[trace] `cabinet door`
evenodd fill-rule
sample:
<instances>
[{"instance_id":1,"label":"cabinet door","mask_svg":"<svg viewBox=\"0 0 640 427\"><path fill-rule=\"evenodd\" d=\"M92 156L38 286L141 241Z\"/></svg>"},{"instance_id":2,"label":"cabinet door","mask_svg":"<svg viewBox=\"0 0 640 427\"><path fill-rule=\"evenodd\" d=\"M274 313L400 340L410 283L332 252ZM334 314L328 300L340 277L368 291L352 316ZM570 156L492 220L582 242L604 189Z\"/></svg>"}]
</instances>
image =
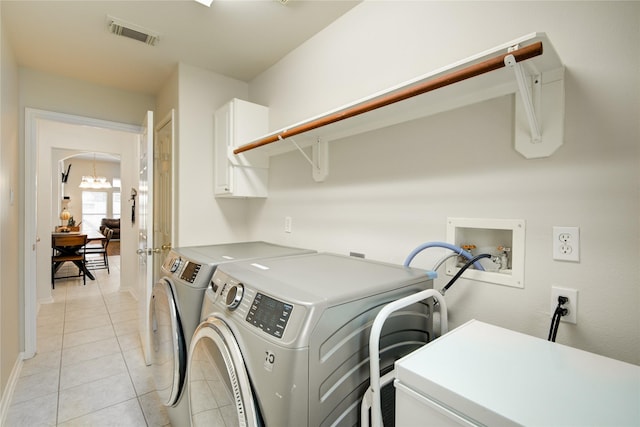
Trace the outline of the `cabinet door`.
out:
<instances>
[{"instance_id":1,"label":"cabinet door","mask_svg":"<svg viewBox=\"0 0 640 427\"><path fill-rule=\"evenodd\" d=\"M215 195L219 197L267 197L269 157L264 153L245 153L237 155L232 154L232 150L262 136L267 133L268 125L268 108L263 106L238 99L233 99L215 112L215 168L214 175L215 179L214 188Z\"/></svg>"},{"instance_id":2,"label":"cabinet door","mask_svg":"<svg viewBox=\"0 0 640 427\"><path fill-rule=\"evenodd\" d=\"M214 127L215 125L215 142L214 146L215 160L215 169L214 174L215 178L214 187L214 191L216 195L223 195L232 193L233 189L232 173L228 158L228 150L233 144L233 126L231 126L232 120L232 103L227 103L215 112Z\"/></svg>"}]
</instances>

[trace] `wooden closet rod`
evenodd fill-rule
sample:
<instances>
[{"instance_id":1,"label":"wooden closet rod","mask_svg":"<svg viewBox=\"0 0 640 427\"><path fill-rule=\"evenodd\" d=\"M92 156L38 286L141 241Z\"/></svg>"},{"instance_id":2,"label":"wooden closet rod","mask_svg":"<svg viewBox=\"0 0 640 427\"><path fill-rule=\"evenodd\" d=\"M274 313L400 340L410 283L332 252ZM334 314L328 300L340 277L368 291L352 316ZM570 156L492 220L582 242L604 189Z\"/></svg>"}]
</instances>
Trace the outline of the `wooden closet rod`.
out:
<instances>
[{"instance_id":1,"label":"wooden closet rod","mask_svg":"<svg viewBox=\"0 0 640 427\"><path fill-rule=\"evenodd\" d=\"M358 115L419 95L453 84L505 67L504 58L508 55L513 55L518 63L522 61L541 55L543 52L542 41L523 47L508 53L501 54L481 62L427 81L423 82L399 91L362 103L314 120L268 136L254 142L239 147L232 152L238 154L290 137Z\"/></svg>"}]
</instances>

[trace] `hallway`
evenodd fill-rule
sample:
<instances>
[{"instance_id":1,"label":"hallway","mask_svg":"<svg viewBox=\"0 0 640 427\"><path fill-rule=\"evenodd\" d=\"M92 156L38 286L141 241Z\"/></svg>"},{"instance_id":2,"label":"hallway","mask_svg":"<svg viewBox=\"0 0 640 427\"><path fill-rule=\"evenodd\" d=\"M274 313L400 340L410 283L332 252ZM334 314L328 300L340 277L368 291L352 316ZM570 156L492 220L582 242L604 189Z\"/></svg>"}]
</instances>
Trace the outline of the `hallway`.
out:
<instances>
[{"instance_id":1,"label":"hallway","mask_svg":"<svg viewBox=\"0 0 640 427\"><path fill-rule=\"evenodd\" d=\"M111 275L105 270L93 271L97 279L83 286L80 278L57 280L53 293L54 303L40 305L37 320L37 356L24 362L5 423L6 427L59 426L169 426L170 422L155 393L150 367L145 366L138 334L137 301L127 292L120 292L120 256L110 256Z\"/></svg>"}]
</instances>

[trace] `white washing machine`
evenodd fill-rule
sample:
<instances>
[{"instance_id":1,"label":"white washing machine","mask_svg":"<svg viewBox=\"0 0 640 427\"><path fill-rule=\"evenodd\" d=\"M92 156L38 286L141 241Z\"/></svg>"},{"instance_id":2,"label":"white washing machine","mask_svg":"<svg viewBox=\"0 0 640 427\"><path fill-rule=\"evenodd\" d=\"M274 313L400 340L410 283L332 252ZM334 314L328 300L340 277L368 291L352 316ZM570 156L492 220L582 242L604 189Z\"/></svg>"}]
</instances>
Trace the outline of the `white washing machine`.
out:
<instances>
[{"instance_id":1,"label":"white washing machine","mask_svg":"<svg viewBox=\"0 0 640 427\"><path fill-rule=\"evenodd\" d=\"M357 258L324 253L221 265L216 271L206 292L202 310L203 320L196 330L190 345L188 384L192 426L241 426L351 426L359 424L359 403L368 386L369 371L368 352L369 331L377 313L384 305L401 297L432 287L432 272ZM392 368L394 361L429 341L432 327L430 302L415 304L396 314L385 323L380 346L381 366L384 372ZM386 401L394 404L392 394Z\"/></svg>"},{"instance_id":2,"label":"white washing machine","mask_svg":"<svg viewBox=\"0 0 640 427\"><path fill-rule=\"evenodd\" d=\"M151 303L149 324L152 334L152 365L154 380L161 403L167 407L168 414L174 427L180 427L189 425L188 399L183 397L188 358L187 353L191 338L200 320L204 293L217 266L233 261L311 253L315 251L282 246L263 242L243 242L227 244L178 248L172 249L164 261L162 267L163 278L154 285Z\"/></svg>"}]
</instances>

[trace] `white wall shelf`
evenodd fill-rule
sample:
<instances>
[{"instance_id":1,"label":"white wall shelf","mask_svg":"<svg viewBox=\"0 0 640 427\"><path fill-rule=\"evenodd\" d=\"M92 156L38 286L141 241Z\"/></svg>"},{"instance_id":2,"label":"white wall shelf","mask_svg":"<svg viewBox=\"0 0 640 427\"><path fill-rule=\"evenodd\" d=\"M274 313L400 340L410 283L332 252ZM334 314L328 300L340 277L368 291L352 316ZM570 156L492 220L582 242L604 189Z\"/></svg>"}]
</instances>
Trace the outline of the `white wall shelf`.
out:
<instances>
[{"instance_id":1,"label":"white wall shelf","mask_svg":"<svg viewBox=\"0 0 640 427\"><path fill-rule=\"evenodd\" d=\"M514 147L526 158L548 157L562 145L564 130L564 66L545 33L532 33L431 72L349 104L273 132L239 147L234 150L235 155L251 150L263 151L271 155L315 145L324 145L328 142L377 129L409 121L505 95L520 93L516 101ZM322 158L313 157L308 159L314 169L314 178L318 181L324 180L328 173L327 146L315 150ZM284 141L295 136L294 143Z\"/></svg>"}]
</instances>

